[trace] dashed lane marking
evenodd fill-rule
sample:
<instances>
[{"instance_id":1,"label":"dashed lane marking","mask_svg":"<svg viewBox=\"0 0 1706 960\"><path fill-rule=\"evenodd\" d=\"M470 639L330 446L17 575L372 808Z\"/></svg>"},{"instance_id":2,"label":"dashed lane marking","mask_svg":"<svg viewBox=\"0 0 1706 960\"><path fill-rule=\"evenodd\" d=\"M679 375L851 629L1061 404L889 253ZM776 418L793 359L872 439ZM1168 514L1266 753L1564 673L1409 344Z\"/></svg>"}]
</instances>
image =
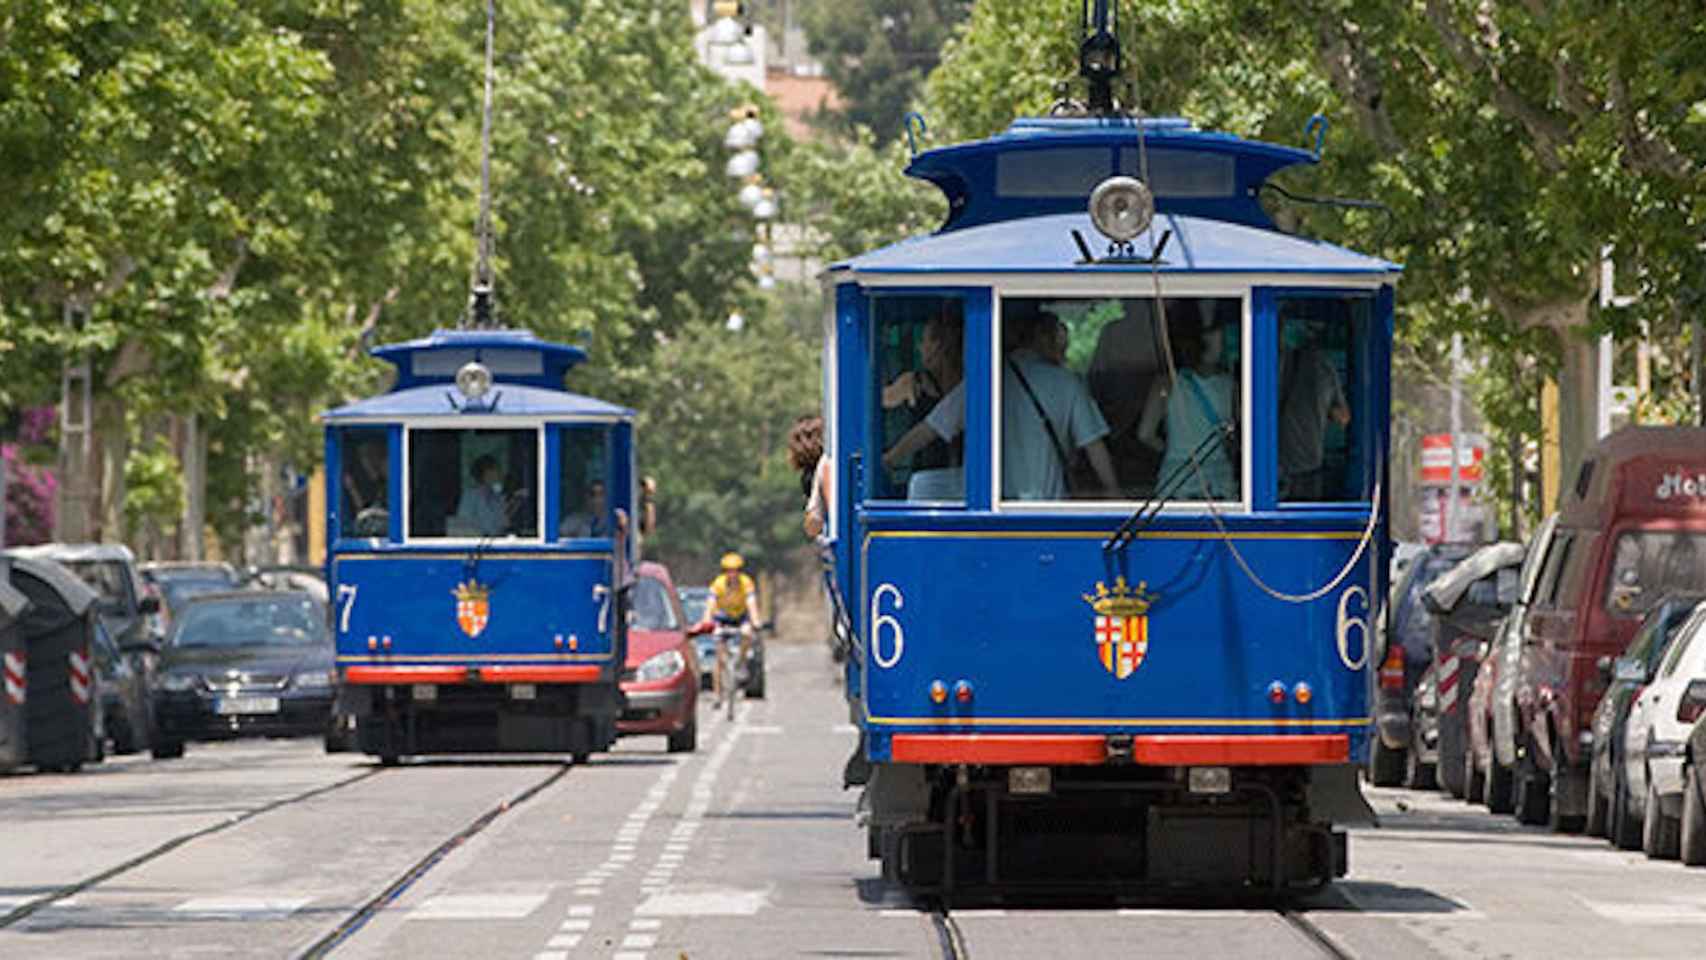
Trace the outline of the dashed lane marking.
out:
<instances>
[{"instance_id":1,"label":"dashed lane marking","mask_svg":"<svg viewBox=\"0 0 1706 960\"><path fill-rule=\"evenodd\" d=\"M1706 905L1697 902L1677 901L1665 903L1595 901L1579 898L1591 910L1600 916L1618 923L1637 925L1647 925L1677 923L1697 924L1706 923Z\"/></svg>"},{"instance_id":2,"label":"dashed lane marking","mask_svg":"<svg viewBox=\"0 0 1706 960\"><path fill-rule=\"evenodd\" d=\"M206 917L226 917L240 919L266 919L287 917L311 902L312 897L281 897L276 896L234 896L199 898L184 901L173 908L173 912L194 914Z\"/></svg>"},{"instance_id":3,"label":"dashed lane marking","mask_svg":"<svg viewBox=\"0 0 1706 960\"><path fill-rule=\"evenodd\" d=\"M428 899L409 912L406 918L416 920L484 920L525 918L546 901L547 894L531 895L442 895Z\"/></svg>"}]
</instances>

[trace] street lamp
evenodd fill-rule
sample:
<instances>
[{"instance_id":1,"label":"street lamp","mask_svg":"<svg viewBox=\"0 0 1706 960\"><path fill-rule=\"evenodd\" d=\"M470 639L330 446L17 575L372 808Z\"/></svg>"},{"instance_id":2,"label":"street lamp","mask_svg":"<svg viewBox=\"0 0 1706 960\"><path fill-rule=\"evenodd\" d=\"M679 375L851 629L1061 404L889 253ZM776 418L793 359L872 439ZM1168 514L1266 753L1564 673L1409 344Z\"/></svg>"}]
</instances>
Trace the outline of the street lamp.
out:
<instances>
[{"instance_id":1,"label":"street lamp","mask_svg":"<svg viewBox=\"0 0 1706 960\"><path fill-rule=\"evenodd\" d=\"M726 165L726 175L732 178L743 180L758 173L760 162L759 154L755 151L749 149L737 153L730 157Z\"/></svg>"}]
</instances>

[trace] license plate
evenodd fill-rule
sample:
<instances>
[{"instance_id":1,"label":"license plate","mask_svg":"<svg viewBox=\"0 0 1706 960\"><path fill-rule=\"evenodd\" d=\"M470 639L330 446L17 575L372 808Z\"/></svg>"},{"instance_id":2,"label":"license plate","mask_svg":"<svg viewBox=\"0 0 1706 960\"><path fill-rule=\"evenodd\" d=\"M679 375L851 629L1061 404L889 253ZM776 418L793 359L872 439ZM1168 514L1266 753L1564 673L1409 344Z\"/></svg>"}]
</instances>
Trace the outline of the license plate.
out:
<instances>
[{"instance_id":1,"label":"license plate","mask_svg":"<svg viewBox=\"0 0 1706 960\"><path fill-rule=\"evenodd\" d=\"M223 697L218 700L215 706L215 713L222 715L239 715L270 714L279 712L280 700L276 697Z\"/></svg>"}]
</instances>

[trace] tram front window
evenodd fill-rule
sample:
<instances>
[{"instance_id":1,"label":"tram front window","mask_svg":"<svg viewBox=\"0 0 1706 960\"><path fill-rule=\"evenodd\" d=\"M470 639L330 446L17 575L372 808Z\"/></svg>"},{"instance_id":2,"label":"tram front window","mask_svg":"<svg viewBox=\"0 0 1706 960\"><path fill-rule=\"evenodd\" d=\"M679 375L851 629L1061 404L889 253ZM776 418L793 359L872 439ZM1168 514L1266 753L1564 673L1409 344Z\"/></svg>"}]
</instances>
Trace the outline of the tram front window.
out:
<instances>
[{"instance_id":1,"label":"tram front window","mask_svg":"<svg viewBox=\"0 0 1706 960\"><path fill-rule=\"evenodd\" d=\"M355 538L385 537L389 531L389 467L388 428L348 428L342 432L339 446L341 506L339 517L340 536Z\"/></svg>"},{"instance_id":2,"label":"tram front window","mask_svg":"<svg viewBox=\"0 0 1706 960\"><path fill-rule=\"evenodd\" d=\"M535 429L423 429L409 431L409 538L414 539L538 538L539 528L539 434Z\"/></svg>"},{"instance_id":3,"label":"tram front window","mask_svg":"<svg viewBox=\"0 0 1706 960\"><path fill-rule=\"evenodd\" d=\"M1280 500L1288 503L1366 501L1372 483L1366 412L1368 385L1366 356L1368 323L1374 306L1368 297L1295 296L1279 298L1278 415L1277 451Z\"/></svg>"},{"instance_id":4,"label":"tram front window","mask_svg":"<svg viewBox=\"0 0 1706 960\"><path fill-rule=\"evenodd\" d=\"M614 528L614 516L610 504L608 484L609 464L609 429L601 425L561 427L559 456L560 466L559 538L611 538Z\"/></svg>"},{"instance_id":5,"label":"tram front window","mask_svg":"<svg viewBox=\"0 0 1706 960\"><path fill-rule=\"evenodd\" d=\"M1237 500L1242 495L1240 374L1242 301L1237 298L1170 298L1162 301L1169 337L1162 341L1154 298L1056 298L1012 297L1002 300L1001 489L1004 501L1141 500L1161 493L1179 500ZM1170 344L1178 383L1170 384L1164 344Z\"/></svg>"},{"instance_id":6,"label":"tram front window","mask_svg":"<svg viewBox=\"0 0 1706 960\"><path fill-rule=\"evenodd\" d=\"M887 296L877 298L873 306L876 340L874 363L875 419L883 466L872 486L870 499L964 503L964 324L962 299L954 296Z\"/></svg>"}]
</instances>

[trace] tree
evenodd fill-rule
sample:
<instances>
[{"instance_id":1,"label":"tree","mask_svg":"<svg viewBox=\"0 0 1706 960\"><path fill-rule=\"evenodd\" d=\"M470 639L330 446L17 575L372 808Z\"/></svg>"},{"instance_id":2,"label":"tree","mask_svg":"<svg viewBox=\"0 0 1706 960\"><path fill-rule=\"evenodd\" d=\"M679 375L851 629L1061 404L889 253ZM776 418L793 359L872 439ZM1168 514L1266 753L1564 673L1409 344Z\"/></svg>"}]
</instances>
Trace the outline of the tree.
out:
<instances>
[{"instance_id":1,"label":"tree","mask_svg":"<svg viewBox=\"0 0 1706 960\"><path fill-rule=\"evenodd\" d=\"M842 99L843 107L834 113L845 131L861 126L873 131L879 143L886 144L900 137L903 121L923 81L936 64L942 46L973 5L966 0L819 0L801 7L801 19L812 54L821 61Z\"/></svg>"}]
</instances>

